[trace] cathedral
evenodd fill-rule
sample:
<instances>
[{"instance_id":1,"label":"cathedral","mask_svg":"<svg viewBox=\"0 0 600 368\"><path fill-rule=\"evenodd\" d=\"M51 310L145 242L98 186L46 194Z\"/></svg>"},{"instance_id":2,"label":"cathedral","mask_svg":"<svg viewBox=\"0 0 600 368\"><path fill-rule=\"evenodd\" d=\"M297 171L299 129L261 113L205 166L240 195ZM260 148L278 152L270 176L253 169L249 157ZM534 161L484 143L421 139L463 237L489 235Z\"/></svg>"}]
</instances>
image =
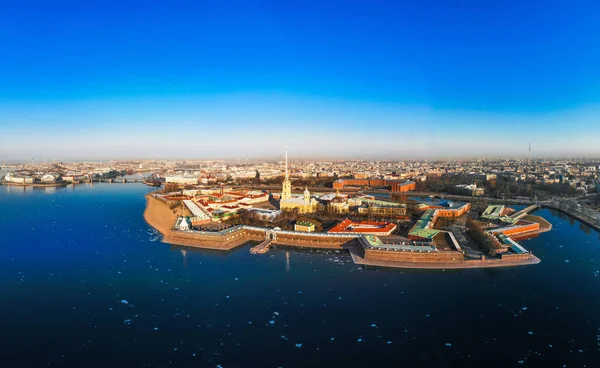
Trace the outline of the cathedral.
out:
<instances>
[{"instance_id":1,"label":"cathedral","mask_svg":"<svg viewBox=\"0 0 600 368\"><path fill-rule=\"evenodd\" d=\"M316 211L318 203L316 199L312 198L307 188L306 187L302 197L292 197L291 188L291 182L289 178L288 168L287 149L286 147L285 160L285 178L282 185L282 192L280 202L280 210L287 211L292 211L297 208L299 213L311 213Z\"/></svg>"}]
</instances>

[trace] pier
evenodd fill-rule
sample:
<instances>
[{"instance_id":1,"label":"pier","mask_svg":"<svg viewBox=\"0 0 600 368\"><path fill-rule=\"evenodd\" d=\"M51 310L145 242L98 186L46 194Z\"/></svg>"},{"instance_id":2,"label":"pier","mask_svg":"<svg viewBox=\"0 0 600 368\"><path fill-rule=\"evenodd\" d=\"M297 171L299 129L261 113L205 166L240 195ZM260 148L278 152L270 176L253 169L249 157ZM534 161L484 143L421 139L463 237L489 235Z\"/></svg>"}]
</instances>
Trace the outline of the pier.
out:
<instances>
[{"instance_id":1,"label":"pier","mask_svg":"<svg viewBox=\"0 0 600 368\"><path fill-rule=\"evenodd\" d=\"M256 246L251 248L250 251L251 254L263 254L267 252L270 248L270 244L271 244L273 240L271 239L267 239L263 241L263 242Z\"/></svg>"}]
</instances>

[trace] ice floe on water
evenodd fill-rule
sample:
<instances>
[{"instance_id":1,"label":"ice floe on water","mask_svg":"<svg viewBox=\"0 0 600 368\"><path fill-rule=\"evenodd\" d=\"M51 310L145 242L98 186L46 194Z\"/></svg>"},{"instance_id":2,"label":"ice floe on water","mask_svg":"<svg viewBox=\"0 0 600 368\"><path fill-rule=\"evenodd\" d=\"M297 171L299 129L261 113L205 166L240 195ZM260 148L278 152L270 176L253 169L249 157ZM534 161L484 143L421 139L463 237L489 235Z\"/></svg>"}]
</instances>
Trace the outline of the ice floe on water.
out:
<instances>
[{"instance_id":1,"label":"ice floe on water","mask_svg":"<svg viewBox=\"0 0 600 368\"><path fill-rule=\"evenodd\" d=\"M119 301L123 304L129 305L128 304L130 303L126 300L123 300Z\"/></svg>"},{"instance_id":2,"label":"ice floe on water","mask_svg":"<svg viewBox=\"0 0 600 368\"><path fill-rule=\"evenodd\" d=\"M453 345L450 343L445 343L446 348L447 347L451 347Z\"/></svg>"},{"instance_id":3,"label":"ice floe on water","mask_svg":"<svg viewBox=\"0 0 600 368\"><path fill-rule=\"evenodd\" d=\"M296 348L301 348L303 345L303 343L298 343L296 344L295 345Z\"/></svg>"}]
</instances>

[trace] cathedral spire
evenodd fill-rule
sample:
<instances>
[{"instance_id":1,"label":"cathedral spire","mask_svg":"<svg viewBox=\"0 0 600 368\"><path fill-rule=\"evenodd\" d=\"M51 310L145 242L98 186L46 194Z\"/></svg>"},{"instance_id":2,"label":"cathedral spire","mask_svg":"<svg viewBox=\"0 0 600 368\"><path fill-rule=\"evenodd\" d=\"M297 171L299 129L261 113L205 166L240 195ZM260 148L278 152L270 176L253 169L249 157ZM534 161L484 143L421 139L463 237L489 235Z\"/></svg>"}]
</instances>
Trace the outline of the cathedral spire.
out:
<instances>
[{"instance_id":1,"label":"cathedral spire","mask_svg":"<svg viewBox=\"0 0 600 368\"><path fill-rule=\"evenodd\" d=\"M285 148L285 178L287 179L289 178L288 171L288 162L287 149L287 145Z\"/></svg>"},{"instance_id":2,"label":"cathedral spire","mask_svg":"<svg viewBox=\"0 0 600 368\"><path fill-rule=\"evenodd\" d=\"M282 200L286 200L291 198L291 182L289 179L288 164L287 151L287 147L286 145L285 156L285 178L282 184L282 193L281 198Z\"/></svg>"}]
</instances>

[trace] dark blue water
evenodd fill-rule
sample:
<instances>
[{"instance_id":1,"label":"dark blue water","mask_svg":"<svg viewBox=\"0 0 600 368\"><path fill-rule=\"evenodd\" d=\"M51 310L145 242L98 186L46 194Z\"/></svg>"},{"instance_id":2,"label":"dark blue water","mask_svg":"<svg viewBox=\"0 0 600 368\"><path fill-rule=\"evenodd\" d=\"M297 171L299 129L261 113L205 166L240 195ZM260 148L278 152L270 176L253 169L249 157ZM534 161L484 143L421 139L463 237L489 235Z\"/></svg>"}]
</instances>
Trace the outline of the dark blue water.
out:
<instances>
[{"instance_id":1,"label":"dark blue water","mask_svg":"<svg viewBox=\"0 0 600 368\"><path fill-rule=\"evenodd\" d=\"M144 196L150 189L140 184L95 184L49 190L0 187L0 366L147 367L332 367L404 367L514 367L598 367L600 360L600 234L576 222L545 210L538 212L554 225L554 231L522 243L543 260L537 265L517 268L453 271L425 271L364 269L353 264L345 253L276 249L262 256L249 255L247 246L225 255L162 244L143 220Z\"/></svg>"}]
</instances>

